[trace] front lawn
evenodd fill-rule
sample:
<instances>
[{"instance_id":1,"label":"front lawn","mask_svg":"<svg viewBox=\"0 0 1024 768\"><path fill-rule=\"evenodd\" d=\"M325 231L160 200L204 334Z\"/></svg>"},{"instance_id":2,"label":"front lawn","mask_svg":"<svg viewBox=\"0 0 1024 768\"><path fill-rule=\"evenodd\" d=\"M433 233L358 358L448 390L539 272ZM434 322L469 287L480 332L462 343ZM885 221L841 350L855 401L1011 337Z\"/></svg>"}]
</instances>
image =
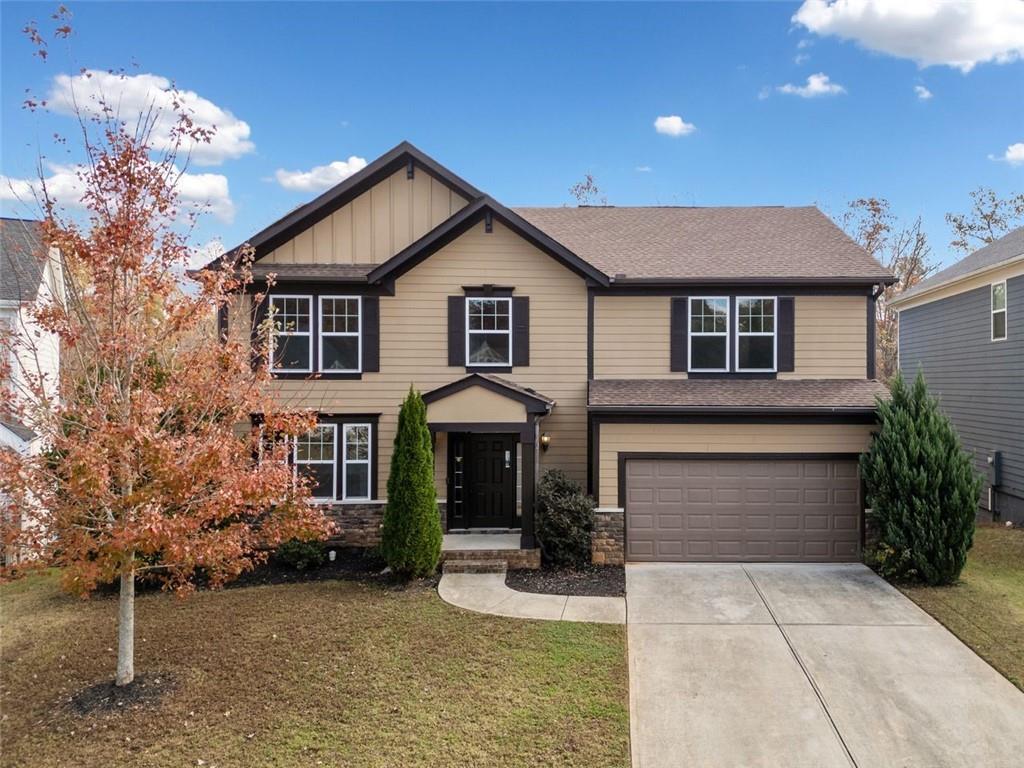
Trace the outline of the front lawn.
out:
<instances>
[{"instance_id":1,"label":"front lawn","mask_svg":"<svg viewBox=\"0 0 1024 768\"><path fill-rule=\"evenodd\" d=\"M624 627L523 621L467 613L447 605L427 586L398 590L349 580L256 587L197 593L184 601L162 594L142 594L137 601L136 672L170 687L157 702L80 715L66 702L78 691L111 677L115 666L115 601L106 597L84 602L59 594L52 574L0 587L3 766L317 766L628 766L628 686Z\"/></svg>"},{"instance_id":2,"label":"front lawn","mask_svg":"<svg viewBox=\"0 0 1024 768\"><path fill-rule=\"evenodd\" d=\"M949 629L1018 687L1024 690L1024 530L987 526L977 528L973 545L959 583L948 587L901 587L902 591Z\"/></svg>"}]
</instances>

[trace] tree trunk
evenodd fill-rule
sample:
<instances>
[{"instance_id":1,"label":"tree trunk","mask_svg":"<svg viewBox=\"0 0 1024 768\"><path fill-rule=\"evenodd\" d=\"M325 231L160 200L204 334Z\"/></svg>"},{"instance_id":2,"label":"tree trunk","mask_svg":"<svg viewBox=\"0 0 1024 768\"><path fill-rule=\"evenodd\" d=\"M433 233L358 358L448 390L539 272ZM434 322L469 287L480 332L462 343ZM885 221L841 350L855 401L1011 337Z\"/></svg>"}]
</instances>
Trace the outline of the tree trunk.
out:
<instances>
[{"instance_id":1,"label":"tree trunk","mask_svg":"<svg viewBox=\"0 0 1024 768\"><path fill-rule=\"evenodd\" d=\"M121 573L120 582L118 633L118 655L116 677L115 682L117 686L123 686L131 683L134 679L134 600L135 596L134 567Z\"/></svg>"}]
</instances>

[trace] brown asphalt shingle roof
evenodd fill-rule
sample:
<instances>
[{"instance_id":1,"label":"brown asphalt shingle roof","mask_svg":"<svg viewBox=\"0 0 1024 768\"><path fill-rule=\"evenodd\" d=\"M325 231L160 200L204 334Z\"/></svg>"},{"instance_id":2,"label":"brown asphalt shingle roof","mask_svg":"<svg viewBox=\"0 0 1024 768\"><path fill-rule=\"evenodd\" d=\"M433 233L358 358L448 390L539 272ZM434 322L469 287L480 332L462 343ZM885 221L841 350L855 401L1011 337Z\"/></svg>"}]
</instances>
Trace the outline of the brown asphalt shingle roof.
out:
<instances>
[{"instance_id":1,"label":"brown asphalt shingle roof","mask_svg":"<svg viewBox=\"0 0 1024 768\"><path fill-rule=\"evenodd\" d=\"M8 218L0 218L0 300L26 302L35 301L41 283L46 253L42 243L42 222L35 220Z\"/></svg>"},{"instance_id":2,"label":"brown asphalt shingle roof","mask_svg":"<svg viewBox=\"0 0 1024 768\"><path fill-rule=\"evenodd\" d=\"M623 275L632 279L695 279L861 278L871 281L891 279L890 274L815 207L585 207L513 208L515 212L609 276Z\"/></svg>"},{"instance_id":3,"label":"brown asphalt shingle roof","mask_svg":"<svg viewBox=\"0 0 1024 768\"><path fill-rule=\"evenodd\" d=\"M268 263L258 261L253 264L252 270L254 279L261 279L272 273L282 279L320 281L342 280L355 281L364 281L368 273L378 265L374 264L308 264L298 263L294 264Z\"/></svg>"},{"instance_id":4,"label":"brown asphalt shingle roof","mask_svg":"<svg viewBox=\"0 0 1024 768\"><path fill-rule=\"evenodd\" d=\"M634 408L727 409L849 409L868 410L874 407L876 397L887 397L888 389L879 382L871 380L739 380L717 379L678 379L660 380L642 379L638 380L593 380L589 386L588 406L592 409Z\"/></svg>"}]
</instances>

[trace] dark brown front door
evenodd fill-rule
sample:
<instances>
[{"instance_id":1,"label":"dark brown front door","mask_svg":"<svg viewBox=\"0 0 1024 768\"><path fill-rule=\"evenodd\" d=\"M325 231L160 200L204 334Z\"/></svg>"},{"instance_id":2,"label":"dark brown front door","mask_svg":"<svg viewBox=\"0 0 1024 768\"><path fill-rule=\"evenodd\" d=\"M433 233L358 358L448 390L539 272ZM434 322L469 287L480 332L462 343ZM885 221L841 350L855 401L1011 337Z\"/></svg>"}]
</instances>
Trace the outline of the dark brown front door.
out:
<instances>
[{"instance_id":1,"label":"dark brown front door","mask_svg":"<svg viewBox=\"0 0 1024 768\"><path fill-rule=\"evenodd\" d=\"M460 487L449 486L451 497L458 497L458 503L453 505L449 512L449 526L453 528L508 528L514 526L516 501L516 459L517 439L516 435L492 434L451 435L449 442L452 452L449 475L450 481Z\"/></svg>"}]
</instances>

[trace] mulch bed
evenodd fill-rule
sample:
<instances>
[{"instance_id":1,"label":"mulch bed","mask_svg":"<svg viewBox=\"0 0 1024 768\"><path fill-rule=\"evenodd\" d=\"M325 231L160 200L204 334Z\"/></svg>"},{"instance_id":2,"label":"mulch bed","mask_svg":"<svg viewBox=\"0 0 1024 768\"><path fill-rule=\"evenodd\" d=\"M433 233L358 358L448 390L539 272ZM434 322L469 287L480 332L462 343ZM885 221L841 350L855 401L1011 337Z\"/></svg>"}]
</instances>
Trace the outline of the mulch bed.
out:
<instances>
[{"instance_id":1,"label":"mulch bed","mask_svg":"<svg viewBox=\"0 0 1024 768\"><path fill-rule=\"evenodd\" d=\"M538 570L519 570L509 571L506 576L506 584L511 588L519 591L546 594L578 596L625 596L625 572L623 566L605 566L587 565L579 568L567 568L545 567Z\"/></svg>"},{"instance_id":2,"label":"mulch bed","mask_svg":"<svg viewBox=\"0 0 1024 768\"><path fill-rule=\"evenodd\" d=\"M135 710L158 704L164 694L173 688L174 682L170 674L150 673L136 676L132 683L119 687L109 680L89 686L76 692L65 702L69 710L79 716Z\"/></svg>"}]
</instances>

